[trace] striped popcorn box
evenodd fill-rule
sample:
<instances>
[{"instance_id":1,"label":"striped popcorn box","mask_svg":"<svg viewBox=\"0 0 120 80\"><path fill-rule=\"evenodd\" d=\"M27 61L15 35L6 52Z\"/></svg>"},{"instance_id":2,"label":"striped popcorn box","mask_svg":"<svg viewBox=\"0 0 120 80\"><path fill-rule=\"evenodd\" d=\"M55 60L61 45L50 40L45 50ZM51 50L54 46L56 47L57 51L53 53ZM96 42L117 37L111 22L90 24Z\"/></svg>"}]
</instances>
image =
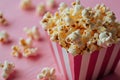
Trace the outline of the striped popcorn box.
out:
<instances>
[{"instance_id":1,"label":"striped popcorn box","mask_svg":"<svg viewBox=\"0 0 120 80\"><path fill-rule=\"evenodd\" d=\"M120 58L120 43L112 45L111 47L101 49L100 51L96 51L90 54L87 54L74 56L66 52L66 50L60 47L59 44L50 41L51 47L51 48L53 52L54 57L60 72L67 77L66 78L65 80L94 80L99 79L108 74L114 72L115 69Z\"/></svg>"},{"instance_id":2,"label":"striped popcorn box","mask_svg":"<svg viewBox=\"0 0 120 80\"><path fill-rule=\"evenodd\" d=\"M58 66L60 73L61 73L66 76L66 79L62 79L65 80L94 80L99 79L108 74L114 71L120 58L120 24L117 20L116 22L116 17L114 13L106 6L103 4L99 4L92 8L89 7L87 8L81 5L81 3L79 0L75 0L77 1L73 2L71 7L64 3L60 3L58 10L53 14L49 12L44 15L42 20L39 22L48 34L50 38L50 42L52 51L53 51L53 55Z\"/></svg>"}]
</instances>

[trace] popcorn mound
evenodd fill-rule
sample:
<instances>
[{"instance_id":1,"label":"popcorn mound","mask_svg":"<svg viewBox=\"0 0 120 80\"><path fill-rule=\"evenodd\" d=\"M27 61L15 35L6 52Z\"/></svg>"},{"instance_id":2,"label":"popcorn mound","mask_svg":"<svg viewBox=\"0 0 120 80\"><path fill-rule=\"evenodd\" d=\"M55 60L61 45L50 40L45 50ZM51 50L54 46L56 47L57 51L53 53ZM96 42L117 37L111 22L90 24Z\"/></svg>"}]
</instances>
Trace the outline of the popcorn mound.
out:
<instances>
[{"instance_id":1,"label":"popcorn mound","mask_svg":"<svg viewBox=\"0 0 120 80\"><path fill-rule=\"evenodd\" d=\"M89 53L91 53L96 50L99 50L104 47L108 47L113 44L119 41L120 41L120 22L119 24L116 20L115 14L107 7L103 4L99 4L94 7L95 8L89 8L91 7L86 8L80 4L80 1L76 0L77 1L72 3L72 7L68 8L67 4L63 3L60 4L57 12L53 15L52 14L48 12L44 15L42 20L40 22L43 28L47 31L50 36L50 39L58 43L70 53L74 55Z\"/></svg>"}]
</instances>

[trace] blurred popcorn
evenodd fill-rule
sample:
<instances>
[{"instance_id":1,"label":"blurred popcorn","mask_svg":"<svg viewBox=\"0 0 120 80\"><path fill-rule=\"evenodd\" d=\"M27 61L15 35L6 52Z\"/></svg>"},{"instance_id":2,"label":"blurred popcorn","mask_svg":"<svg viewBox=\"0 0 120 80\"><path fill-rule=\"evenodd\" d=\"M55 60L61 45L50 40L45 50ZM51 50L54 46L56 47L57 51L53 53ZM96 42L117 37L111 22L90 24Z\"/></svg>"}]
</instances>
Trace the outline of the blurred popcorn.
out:
<instances>
[{"instance_id":1,"label":"blurred popcorn","mask_svg":"<svg viewBox=\"0 0 120 80\"><path fill-rule=\"evenodd\" d=\"M47 0L46 2L48 7L51 8L53 8L55 5L55 0Z\"/></svg>"},{"instance_id":2,"label":"blurred popcorn","mask_svg":"<svg viewBox=\"0 0 120 80\"><path fill-rule=\"evenodd\" d=\"M48 12L43 16L43 18L40 22L43 28L46 30L53 26L53 21L52 20L48 20L52 17L52 14ZM48 25L49 25L49 26L48 27Z\"/></svg>"},{"instance_id":3,"label":"blurred popcorn","mask_svg":"<svg viewBox=\"0 0 120 80\"><path fill-rule=\"evenodd\" d=\"M41 15L43 15L46 11L45 5L41 3L42 4L39 4L36 8L36 14Z\"/></svg>"},{"instance_id":4,"label":"blurred popcorn","mask_svg":"<svg viewBox=\"0 0 120 80\"><path fill-rule=\"evenodd\" d=\"M40 38L40 33L38 27L34 26L31 28L26 28L28 27L24 28L24 30L29 38L36 40L39 40Z\"/></svg>"},{"instance_id":5,"label":"blurred popcorn","mask_svg":"<svg viewBox=\"0 0 120 80\"><path fill-rule=\"evenodd\" d=\"M5 31L1 31L0 34L0 41L1 43L5 43L9 41L9 36L7 32Z\"/></svg>"},{"instance_id":6,"label":"blurred popcorn","mask_svg":"<svg viewBox=\"0 0 120 80\"><path fill-rule=\"evenodd\" d=\"M3 25L7 25L8 23L6 19L4 17L1 11L0 14L0 24Z\"/></svg>"},{"instance_id":7,"label":"blurred popcorn","mask_svg":"<svg viewBox=\"0 0 120 80\"><path fill-rule=\"evenodd\" d=\"M4 64L0 64L2 66L0 66L2 69L2 77L6 80L7 80L9 76L13 73L15 66L13 63L10 63L6 61L5 60Z\"/></svg>"},{"instance_id":8,"label":"blurred popcorn","mask_svg":"<svg viewBox=\"0 0 120 80\"><path fill-rule=\"evenodd\" d=\"M30 9L33 7L31 0L21 0L20 5L21 8L25 10Z\"/></svg>"},{"instance_id":9,"label":"blurred popcorn","mask_svg":"<svg viewBox=\"0 0 120 80\"><path fill-rule=\"evenodd\" d=\"M64 20L67 26L68 25L72 25L73 23L72 19L71 19L69 14L67 14L64 18Z\"/></svg>"},{"instance_id":10,"label":"blurred popcorn","mask_svg":"<svg viewBox=\"0 0 120 80\"><path fill-rule=\"evenodd\" d=\"M32 47L32 39L30 38L25 39L21 38L19 42L19 43L21 46L26 48L27 46L28 48Z\"/></svg>"},{"instance_id":11,"label":"blurred popcorn","mask_svg":"<svg viewBox=\"0 0 120 80\"><path fill-rule=\"evenodd\" d=\"M71 44L68 50L68 52L75 56L77 52L78 54L80 51L80 50L78 46L73 44L72 46Z\"/></svg>"},{"instance_id":12,"label":"blurred popcorn","mask_svg":"<svg viewBox=\"0 0 120 80\"><path fill-rule=\"evenodd\" d=\"M20 39L19 45L20 43L21 46L20 47L15 45L16 46L12 46L12 53L11 54L16 57L19 57L21 55L24 57L35 56L38 49L39 48L32 47L32 42L31 38L27 38L29 39L24 40L26 39Z\"/></svg>"},{"instance_id":13,"label":"blurred popcorn","mask_svg":"<svg viewBox=\"0 0 120 80\"><path fill-rule=\"evenodd\" d=\"M19 46L15 45L13 46L12 47L12 53L11 54L15 57L19 57L21 53L21 50Z\"/></svg>"},{"instance_id":14,"label":"blurred popcorn","mask_svg":"<svg viewBox=\"0 0 120 80\"><path fill-rule=\"evenodd\" d=\"M67 3L66 5L63 1L62 3L60 3L58 10L61 11L62 11L67 8Z\"/></svg>"},{"instance_id":15,"label":"blurred popcorn","mask_svg":"<svg viewBox=\"0 0 120 80\"><path fill-rule=\"evenodd\" d=\"M24 48L22 56L23 55L25 57L33 56L37 54L36 53L38 49L36 48Z\"/></svg>"},{"instance_id":16,"label":"blurred popcorn","mask_svg":"<svg viewBox=\"0 0 120 80\"><path fill-rule=\"evenodd\" d=\"M43 68L40 74L37 75L37 79L41 80L45 80L43 79L48 80L56 80L55 69L53 68Z\"/></svg>"}]
</instances>

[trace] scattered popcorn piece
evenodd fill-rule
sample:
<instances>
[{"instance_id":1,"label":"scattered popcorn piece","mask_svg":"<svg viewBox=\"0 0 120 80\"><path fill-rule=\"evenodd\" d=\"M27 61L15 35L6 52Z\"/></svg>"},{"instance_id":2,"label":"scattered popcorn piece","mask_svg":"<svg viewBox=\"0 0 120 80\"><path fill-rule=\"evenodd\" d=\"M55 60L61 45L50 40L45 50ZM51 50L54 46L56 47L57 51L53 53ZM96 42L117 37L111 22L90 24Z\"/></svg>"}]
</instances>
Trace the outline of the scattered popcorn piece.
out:
<instances>
[{"instance_id":1,"label":"scattered popcorn piece","mask_svg":"<svg viewBox=\"0 0 120 80\"><path fill-rule=\"evenodd\" d=\"M9 36L7 32L5 31L1 31L0 34L0 41L1 43L5 43L9 41Z\"/></svg>"},{"instance_id":2,"label":"scattered popcorn piece","mask_svg":"<svg viewBox=\"0 0 120 80\"><path fill-rule=\"evenodd\" d=\"M0 61L0 68L4 67L3 66L3 65Z\"/></svg>"},{"instance_id":3,"label":"scattered popcorn piece","mask_svg":"<svg viewBox=\"0 0 120 80\"><path fill-rule=\"evenodd\" d=\"M21 53L21 50L19 46L15 45L13 46L12 47L12 53L11 54L15 57L19 57Z\"/></svg>"},{"instance_id":4,"label":"scattered popcorn piece","mask_svg":"<svg viewBox=\"0 0 120 80\"><path fill-rule=\"evenodd\" d=\"M32 4L31 0L21 0L20 5L21 8L27 10L27 9L31 9L33 5Z\"/></svg>"},{"instance_id":5,"label":"scattered popcorn piece","mask_svg":"<svg viewBox=\"0 0 120 80\"><path fill-rule=\"evenodd\" d=\"M42 4L39 4L36 8L36 14L41 15L43 15L46 11L45 5L41 3Z\"/></svg>"},{"instance_id":6,"label":"scattered popcorn piece","mask_svg":"<svg viewBox=\"0 0 120 80\"><path fill-rule=\"evenodd\" d=\"M28 48L32 47L32 39L31 38L27 38L26 40L22 38L21 38L19 42L19 44L23 47L30 47Z\"/></svg>"},{"instance_id":7,"label":"scattered popcorn piece","mask_svg":"<svg viewBox=\"0 0 120 80\"><path fill-rule=\"evenodd\" d=\"M2 63L1 69L2 67L2 77L6 80L7 80L10 75L14 70L15 66L13 63L8 63L10 62L5 61L3 65Z\"/></svg>"},{"instance_id":8,"label":"scattered popcorn piece","mask_svg":"<svg viewBox=\"0 0 120 80\"><path fill-rule=\"evenodd\" d=\"M52 14L48 12L44 15L42 21L41 19L40 23L45 30L48 34L49 35L51 40L60 44L60 46L64 48L70 53L74 55L89 53L91 53L96 50L99 50L104 47L107 47L120 41L120 22L119 24L116 20L115 14L107 7L103 4L101 4L97 5L93 8L88 7L88 8L85 7L80 4L80 0L75 0L77 1L72 3L72 7L68 7L65 3L60 3L57 13L56 11L52 16Z\"/></svg>"},{"instance_id":9,"label":"scattered popcorn piece","mask_svg":"<svg viewBox=\"0 0 120 80\"><path fill-rule=\"evenodd\" d=\"M41 80L45 80L43 79L48 80L56 80L55 69L53 68L43 68L43 69L40 74L37 75L37 79Z\"/></svg>"},{"instance_id":10,"label":"scattered popcorn piece","mask_svg":"<svg viewBox=\"0 0 120 80\"><path fill-rule=\"evenodd\" d=\"M1 11L0 14L0 24L3 25L7 25L8 23L6 19L4 17Z\"/></svg>"},{"instance_id":11,"label":"scattered popcorn piece","mask_svg":"<svg viewBox=\"0 0 120 80\"><path fill-rule=\"evenodd\" d=\"M51 8L53 8L55 5L55 0L47 0L46 2L48 7Z\"/></svg>"},{"instance_id":12,"label":"scattered popcorn piece","mask_svg":"<svg viewBox=\"0 0 120 80\"><path fill-rule=\"evenodd\" d=\"M26 31L27 36L31 38L32 39L39 40L40 38L40 33L38 27L34 26L31 28L24 28L25 33Z\"/></svg>"},{"instance_id":13,"label":"scattered popcorn piece","mask_svg":"<svg viewBox=\"0 0 120 80\"><path fill-rule=\"evenodd\" d=\"M25 57L33 56L36 55L36 51L39 49L36 48L24 48L22 56L23 55Z\"/></svg>"}]
</instances>

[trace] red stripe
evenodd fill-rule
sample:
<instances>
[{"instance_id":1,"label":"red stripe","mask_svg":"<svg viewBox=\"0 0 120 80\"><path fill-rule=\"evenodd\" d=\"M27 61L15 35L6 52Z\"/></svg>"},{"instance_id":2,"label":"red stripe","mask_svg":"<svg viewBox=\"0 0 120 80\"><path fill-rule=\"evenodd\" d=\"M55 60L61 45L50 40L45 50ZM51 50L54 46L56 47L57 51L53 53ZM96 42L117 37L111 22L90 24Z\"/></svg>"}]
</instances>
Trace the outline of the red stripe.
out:
<instances>
[{"instance_id":1,"label":"red stripe","mask_svg":"<svg viewBox=\"0 0 120 80\"><path fill-rule=\"evenodd\" d=\"M103 61L102 64L98 77L98 79L102 78L104 74L106 68L108 64L110 58L112 54L112 52L114 48L115 45L110 46L112 47L108 47Z\"/></svg>"},{"instance_id":2,"label":"red stripe","mask_svg":"<svg viewBox=\"0 0 120 80\"><path fill-rule=\"evenodd\" d=\"M74 62L74 56L72 54L68 53L69 61L70 67L72 74L72 80L75 80L74 76L75 78L74 73L74 64L73 66Z\"/></svg>"},{"instance_id":3,"label":"red stripe","mask_svg":"<svg viewBox=\"0 0 120 80\"><path fill-rule=\"evenodd\" d=\"M91 80L95 67L96 62L98 57L99 51L96 51L92 53L90 59L90 61L88 67L86 80Z\"/></svg>"},{"instance_id":4,"label":"red stripe","mask_svg":"<svg viewBox=\"0 0 120 80\"><path fill-rule=\"evenodd\" d=\"M74 57L74 73L75 75L74 78L75 76L74 80L79 80L80 71L82 59L82 55L78 55Z\"/></svg>"},{"instance_id":5,"label":"red stripe","mask_svg":"<svg viewBox=\"0 0 120 80\"><path fill-rule=\"evenodd\" d=\"M62 66L65 78L67 79L65 80L69 80L68 79L66 72L67 73L66 71L65 64L63 56L64 56L62 52L62 49L58 43L57 46L57 47L59 54Z\"/></svg>"},{"instance_id":6,"label":"red stripe","mask_svg":"<svg viewBox=\"0 0 120 80\"><path fill-rule=\"evenodd\" d=\"M119 51L116 57L112 67L110 72L112 72L110 73L114 72L114 70L115 70L120 59L120 48Z\"/></svg>"}]
</instances>

